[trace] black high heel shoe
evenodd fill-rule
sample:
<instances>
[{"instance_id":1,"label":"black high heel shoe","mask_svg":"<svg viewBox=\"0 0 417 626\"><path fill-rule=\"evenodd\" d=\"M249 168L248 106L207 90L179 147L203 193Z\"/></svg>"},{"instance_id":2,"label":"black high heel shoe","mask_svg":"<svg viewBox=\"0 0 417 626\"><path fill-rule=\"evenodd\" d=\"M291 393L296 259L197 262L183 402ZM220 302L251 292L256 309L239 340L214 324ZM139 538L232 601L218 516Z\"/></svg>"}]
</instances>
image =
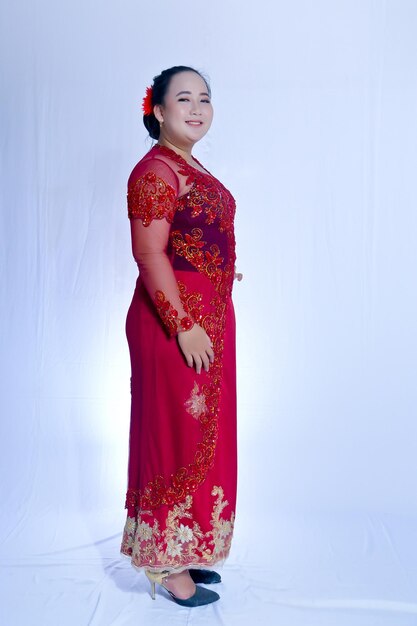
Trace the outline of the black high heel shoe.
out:
<instances>
[{"instance_id":1,"label":"black high heel shoe","mask_svg":"<svg viewBox=\"0 0 417 626\"><path fill-rule=\"evenodd\" d=\"M160 572L151 572L145 569L145 573L151 583L151 596L154 601L155 599L155 583L157 582L167 590L175 602L181 606L192 607L204 605L217 601L221 597L215 592L202 587L196 587L196 591L190 598L182 599L177 597L163 584L163 580L169 576L172 573L168 571Z\"/></svg>"},{"instance_id":2,"label":"black high heel shoe","mask_svg":"<svg viewBox=\"0 0 417 626\"><path fill-rule=\"evenodd\" d=\"M203 569L189 569L190 576L195 583L209 584L220 583L221 581L221 576L217 572L209 570Z\"/></svg>"}]
</instances>

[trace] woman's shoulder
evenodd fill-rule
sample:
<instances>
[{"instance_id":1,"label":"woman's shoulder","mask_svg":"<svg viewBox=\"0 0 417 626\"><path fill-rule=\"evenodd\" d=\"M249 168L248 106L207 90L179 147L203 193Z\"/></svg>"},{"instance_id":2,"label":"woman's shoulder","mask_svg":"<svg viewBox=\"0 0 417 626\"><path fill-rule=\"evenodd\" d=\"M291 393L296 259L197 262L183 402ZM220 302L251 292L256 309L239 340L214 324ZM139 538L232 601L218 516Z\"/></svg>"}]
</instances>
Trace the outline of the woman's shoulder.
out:
<instances>
[{"instance_id":1,"label":"woman's shoulder","mask_svg":"<svg viewBox=\"0 0 417 626\"><path fill-rule=\"evenodd\" d=\"M178 177L172 163L171 165L168 160L161 155L157 143L136 163L131 172L128 179L128 188L130 188L141 180L155 179L159 178L165 183L173 187L177 192L179 185Z\"/></svg>"}]
</instances>

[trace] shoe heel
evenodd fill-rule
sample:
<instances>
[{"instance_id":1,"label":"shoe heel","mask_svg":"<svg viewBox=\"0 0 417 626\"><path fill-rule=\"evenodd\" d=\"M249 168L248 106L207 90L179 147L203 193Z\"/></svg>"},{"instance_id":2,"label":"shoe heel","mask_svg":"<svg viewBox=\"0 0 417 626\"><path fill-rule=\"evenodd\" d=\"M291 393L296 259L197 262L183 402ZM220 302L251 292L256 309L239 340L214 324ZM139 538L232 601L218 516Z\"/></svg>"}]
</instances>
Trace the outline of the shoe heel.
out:
<instances>
[{"instance_id":1,"label":"shoe heel","mask_svg":"<svg viewBox=\"0 0 417 626\"><path fill-rule=\"evenodd\" d=\"M169 572L152 572L145 569L145 573L151 584L151 596L154 601L155 599L155 583L157 582L162 585L164 579L169 576Z\"/></svg>"},{"instance_id":2,"label":"shoe heel","mask_svg":"<svg viewBox=\"0 0 417 626\"><path fill-rule=\"evenodd\" d=\"M164 579L168 577L171 572L167 571L159 572L152 572L145 569L145 573L151 584L151 595L153 600L155 600L155 583L157 582L166 589L174 601L181 606L192 607L208 604L220 599L220 595L215 592L205 588L196 586L195 593L190 598L184 599L177 598L169 589L167 589L163 583Z\"/></svg>"}]
</instances>

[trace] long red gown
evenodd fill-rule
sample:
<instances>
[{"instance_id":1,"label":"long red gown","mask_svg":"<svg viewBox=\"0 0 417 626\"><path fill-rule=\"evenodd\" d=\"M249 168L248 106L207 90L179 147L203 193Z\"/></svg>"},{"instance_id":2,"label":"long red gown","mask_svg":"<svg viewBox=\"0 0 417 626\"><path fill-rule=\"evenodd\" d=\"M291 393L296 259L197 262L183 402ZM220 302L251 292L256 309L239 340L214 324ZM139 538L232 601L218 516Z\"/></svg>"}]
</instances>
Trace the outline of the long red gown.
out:
<instances>
[{"instance_id":1,"label":"long red gown","mask_svg":"<svg viewBox=\"0 0 417 626\"><path fill-rule=\"evenodd\" d=\"M139 268L139 274L126 321L126 330L131 362L131 415L129 445L128 480L125 506L127 513L120 553L128 556L134 568L178 572L188 568L200 568L224 563L230 552L234 525L237 485L236 373L235 318L232 295L236 259L234 230L235 202L230 192L213 176L194 167L169 147L155 144L135 166L128 180L127 204L132 236L132 251ZM202 367L200 374L187 364L176 338L181 329L181 319L187 316L203 327L212 341L215 358L207 373Z\"/></svg>"}]
</instances>

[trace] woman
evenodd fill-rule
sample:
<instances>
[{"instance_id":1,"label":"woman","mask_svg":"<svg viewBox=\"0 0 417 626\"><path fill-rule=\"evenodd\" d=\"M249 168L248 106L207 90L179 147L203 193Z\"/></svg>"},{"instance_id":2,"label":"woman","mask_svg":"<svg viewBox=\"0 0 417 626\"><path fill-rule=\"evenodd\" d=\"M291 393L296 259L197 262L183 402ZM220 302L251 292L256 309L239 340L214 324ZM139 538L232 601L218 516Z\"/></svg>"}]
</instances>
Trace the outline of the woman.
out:
<instances>
[{"instance_id":1,"label":"woman","mask_svg":"<svg viewBox=\"0 0 417 626\"><path fill-rule=\"evenodd\" d=\"M229 191L192 156L192 148L209 130L213 115L210 88L203 76L192 67L177 66L163 71L148 88L143 103L143 121L151 137L159 140L137 164L129 177L127 198L133 254L140 270L126 322L126 331L131 361L131 415L127 493L126 500L127 516L120 553L130 557L134 567L145 572L151 582L153 600L155 596L155 582L162 584L176 602L185 606L196 606L216 601L220 597L216 592L195 584L220 582L220 575L203 567L224 563L230 551L235 515L237 474L235 318L231 295L235 274L234 200Z\"/></svg>"}]
</instances>

